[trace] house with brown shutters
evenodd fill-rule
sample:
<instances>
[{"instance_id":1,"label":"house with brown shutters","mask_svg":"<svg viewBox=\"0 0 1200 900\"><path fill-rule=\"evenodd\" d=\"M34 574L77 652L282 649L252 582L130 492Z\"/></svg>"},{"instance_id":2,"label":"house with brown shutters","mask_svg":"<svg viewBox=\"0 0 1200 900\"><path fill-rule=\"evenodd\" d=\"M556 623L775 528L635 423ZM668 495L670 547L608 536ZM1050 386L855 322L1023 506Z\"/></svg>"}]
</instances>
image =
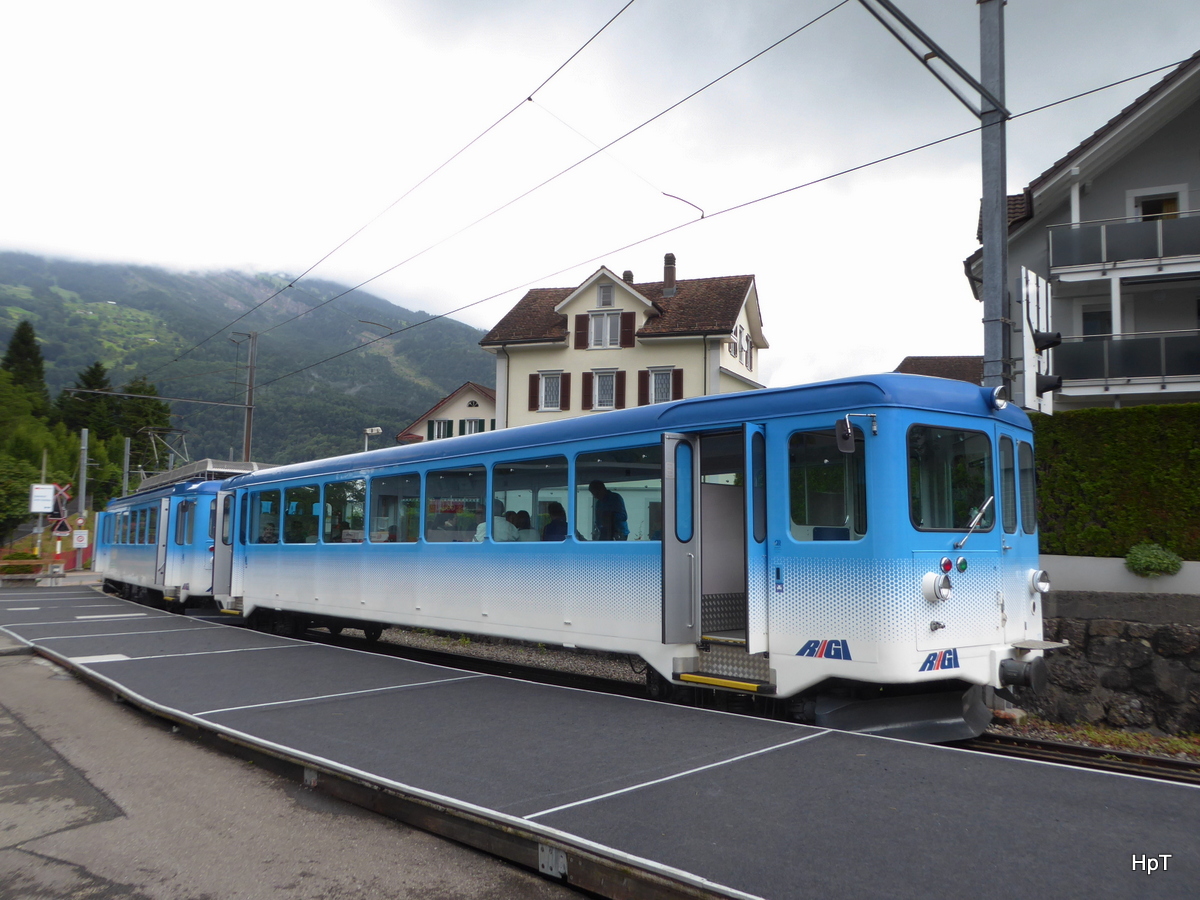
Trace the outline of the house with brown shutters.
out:
<instances>
[{"instance_id":1,"label":"house with brown shutters","mask_svg":"<svg viewBox=\"0 0 1200 900\"><path fill-rule=\"evenodd\" d=\"M398 444L408 444L488 431L496 428L496 401L494 389L473 382L467 382L416 418L407 428L394 436Z\"/></svg>"},{"instance_id":2,"label":"house with brown shutters","mask_svg":"<svg viewBox=\"0 0 1200 900\"><path fill-rule=\"evenodd\" d=\"M677 279L674 254L666 254L662 281L636 283L630 270L620 276L603 266L577 287L531 289L479 344L496 356L496 427L507 427L698 396L763 388L756 378L758 350L769 346L763 333L754 275Z\"/></svg>"}]
</instances>

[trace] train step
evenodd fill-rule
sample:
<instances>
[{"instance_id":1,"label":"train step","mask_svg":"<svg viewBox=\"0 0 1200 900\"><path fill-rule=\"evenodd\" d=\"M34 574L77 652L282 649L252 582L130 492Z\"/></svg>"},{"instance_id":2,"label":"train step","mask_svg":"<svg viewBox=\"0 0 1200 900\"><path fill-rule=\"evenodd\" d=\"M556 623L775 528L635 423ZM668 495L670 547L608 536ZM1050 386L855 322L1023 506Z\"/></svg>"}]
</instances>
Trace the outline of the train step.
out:
<instances>
[{"instance_id":1,"label":"train step","mask_svg":"<svg viewBox=\"0 0 1200 900\"><path fill-rule=\"evenodd\" d=\"M686 683L717 687L739 691L768 695L776 693L776 685L770 682L753 680L733 679L724 676L708 674L701 672L685 672L677 675L676 679Z\"/></svg>"}]
</instances>

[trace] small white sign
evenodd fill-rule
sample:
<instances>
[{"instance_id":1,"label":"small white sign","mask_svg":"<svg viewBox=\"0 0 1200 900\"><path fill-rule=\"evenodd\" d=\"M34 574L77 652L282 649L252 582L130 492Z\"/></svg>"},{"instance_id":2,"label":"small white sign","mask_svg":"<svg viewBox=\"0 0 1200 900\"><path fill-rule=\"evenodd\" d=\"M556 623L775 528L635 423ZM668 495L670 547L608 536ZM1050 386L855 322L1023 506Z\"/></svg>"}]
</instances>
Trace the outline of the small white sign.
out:
<instances>
[{"instance_id":1,"label":"small white sign","mask_svg":"<svg viewBox=\"0 0 1200 900\"><path fill-rule=\"evenodd\" d=\"M72 545L74 549L86 549L89 545L89 540L90 532L87 530L74 530L72 533Z\"/></svg>"},{"instance_id":2,"label":"small white sign","mask_svg":"<svg viewBox=\"0 0 1200 900\"><path fill-rule=\"evenodd\" d=\"M30 513L35 514L53 513L54 509L55 484L32 484L30 492Z\"/></svg>"}]
</instances>

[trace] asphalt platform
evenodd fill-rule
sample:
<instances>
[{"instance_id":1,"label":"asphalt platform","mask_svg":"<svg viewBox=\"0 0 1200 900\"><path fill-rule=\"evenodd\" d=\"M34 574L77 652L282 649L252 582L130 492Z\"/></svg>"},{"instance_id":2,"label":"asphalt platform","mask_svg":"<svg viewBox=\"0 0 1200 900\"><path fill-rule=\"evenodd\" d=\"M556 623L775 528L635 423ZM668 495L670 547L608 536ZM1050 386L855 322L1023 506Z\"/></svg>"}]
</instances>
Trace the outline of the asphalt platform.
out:
<instances>
[{"instance_id":1,"label":"asphalt platform","mask_svg":"<svg viewBox=\"0 0 1200 900\"><path fill-rule=\"evenodd\" d=\"M298 766L306 782L607 896L856 897L1008 897L1036 892L1089 897L1194 897L1200 880L1200 789L1136 778L540 685L304 642L157 611L76 586L0 591L0 630L149 711Z\"/></svg>"}]
</instances>

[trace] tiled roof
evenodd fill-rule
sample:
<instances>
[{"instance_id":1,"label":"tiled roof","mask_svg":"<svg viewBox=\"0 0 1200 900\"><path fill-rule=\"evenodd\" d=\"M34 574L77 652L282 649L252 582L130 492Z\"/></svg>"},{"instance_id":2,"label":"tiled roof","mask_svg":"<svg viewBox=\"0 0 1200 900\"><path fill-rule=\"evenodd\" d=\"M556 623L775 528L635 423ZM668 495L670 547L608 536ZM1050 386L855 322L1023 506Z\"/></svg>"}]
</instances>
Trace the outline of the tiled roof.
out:
<instances>
[{"instance_id":1,"label":"tiled roof","mask_svg":"<svg viewBox=\"0 0 1200 900\"><path fill-rule=\"evenodd\" d=\"M666 298L662 297L663 281L628 285L652 303L659 314L648 319L636 334L640 337L725 334L732 331L754 279L751 275L691 279L681 279L676 282L676 295ZM566 341L569 335L567 317L554 311L555 307L572 294L577 288L531 289L480 342L483 347L509 343L526 343Z\"/></svg>"},{"instance_id":2,"label":"tiled roof","mask_svg":"<svg viewBox=\"0 0 1200 900\"><path fill-rule=\"evenodd\" d=\"M930 376L962 381L978 385L982 383L983 371L983 356L909 356L904 359L894 371L898 373Z\"/></svg>"}]
</instances>

